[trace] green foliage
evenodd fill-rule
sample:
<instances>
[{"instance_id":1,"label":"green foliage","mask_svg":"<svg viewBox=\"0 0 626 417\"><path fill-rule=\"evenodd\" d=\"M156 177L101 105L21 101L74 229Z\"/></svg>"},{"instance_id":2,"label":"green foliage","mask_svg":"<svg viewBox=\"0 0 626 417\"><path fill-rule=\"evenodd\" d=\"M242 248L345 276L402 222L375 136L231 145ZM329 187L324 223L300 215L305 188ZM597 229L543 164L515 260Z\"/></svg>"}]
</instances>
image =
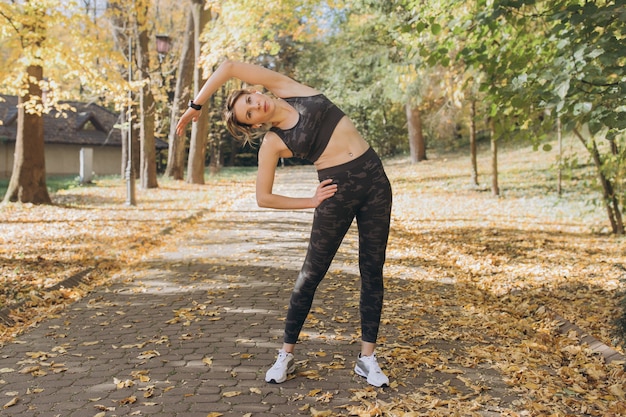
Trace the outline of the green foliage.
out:
<instances>
[{"instance_id":1,"label":"green foliage","mask_svg":"<svg viewBox=\"0 0 626 417\"><path fill-rule=\"evenodd\" d=\"M575 131L588 148L596 166L604 191L604 198L619 223L619 213L624 204L625 183L624 178L624 135L626 131L626 97L624 93L626 80L626 19L623 0L597 2L561 0L496 0L491 7L481 1L476 4L485 6L462 27L472 27L461 55L467 64L485 74L481 89L492 104L491 116L495 118L500 136L523 135L538 145L542 140L544 133L551 131L557 116L561 119L565 131ZM596 138L607 141L598 147Z\"/></svg>"}]
</instances>

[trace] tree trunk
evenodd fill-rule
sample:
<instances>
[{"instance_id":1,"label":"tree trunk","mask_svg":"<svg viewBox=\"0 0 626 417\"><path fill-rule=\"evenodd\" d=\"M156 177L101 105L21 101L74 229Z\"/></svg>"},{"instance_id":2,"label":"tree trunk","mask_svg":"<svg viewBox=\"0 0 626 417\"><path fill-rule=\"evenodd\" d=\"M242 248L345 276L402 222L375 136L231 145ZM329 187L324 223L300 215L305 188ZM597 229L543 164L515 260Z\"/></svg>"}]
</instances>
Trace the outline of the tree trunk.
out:
<instances>
[{"instance_id":1,"label":"tree trunk","mask_svg":"<svg viewBox=\"0 0 626 417\"><path fill-rule=\"evenodd\" d=\"M477 161L477 146L476 117L476 100L472 99L471 103L470 112L470 122L469 126L470 140L470 148L471 170L471 184L476 187L479 186L478 176Z\"/></svg>"},{"instance_id":2,"label":"tree trunk","mask_svg":"<svg viewBox=\"0 0 626 417\"><path fill-rule=\"evenodd\" d=\"M43 119L42 115L25 112L24 104L31 100L41 101L42 93L39 83L43 78L43 67L39 65L29 65L26 70L28 77L28 90L26 94L18 98L17 132L14 165L9 185L3 201L39 204L52 204L46 184Z\"/></svg>"},{"instance_id":3,"label":"tree trunk","mask_svg":"<svg viewBox=\"0 0 626 417\"><path fill-rule=\"evenodd\" d=\"M427 159L426 154L426 147L423 132L420 109L416 106L414 106L408 101L405 106L408 128L410 155L411 163L416 163Z\"/></svg>"},{"instance_id":4,"label":"tree trunk","mask_svg":"<svg viewBox=\"0 0 626 417\"><path fill-rule=\"evenodd\" d=\"M590 153L597 171L599 180L603 190L603 202L607 211L613 234L621 235L625 235L625 229L619 204L619 200L614 191L614 186L608 178L604 174L602 169L604 165L595 141L592 137L589 141L586 141L577 129L574 129L574 133L579 139Z\"/></svg>"},{"instance_id":5,"label":"tree trunk","mask_svg":"<svg viewBox=\"0 0 626 417\"><path fill-rule=\"evenodd\" d=\"M193 124L190 143L189 152L187 171L187 182L191 184L205 184L204 176L206 153L206 147L208 128L208 123L209 119L208 114L208 109L203 107L203 108L197 122Z\"/></svg>"},{"instance_id":6,"label":"tree trunk","mask_svg":"<svg viewBox=\"0 0 626 417\"><path fill-rule=\"evenodd\" d=\"M194 184L204 184L204 169L206 157L206 145L208 130L208 106L204 106L197 122L193 124L190 144L187 174L187 182ZM210 19L211 15L210 10L205 10L203 0L192 0L192 11L194 19L194 38L195 62L196 62L194 74L194 95L197 94L206 80L202 76L202 70L198 64L200 55L201 48L200 35L203 29Z\"/></svg>"},{"instance_id":7,"label":"tree trunk","mask_svg":"<svg viewBox=\"0 0 626 417\"><path fill-rule=\"evenodd\" d=\"M138 68L143 82L140 94L140 118L139 122L140 128L140 184L143 189L158 188L156 170L155 125L155 103L151 88L149 53L149 33L147 23L145 20L148 15L149 3L147 0L137 0L137 46L138 44L137 56Z\"/></svg>"},{"instance_id":8,"label":"tree trunk","mask_svg":"<svg viewBox=\"0 0 626 417\"><path fill-rule=\"evenodd\" d=\"M490 122L490 129L491 151L492 177L492 195L496 196L500 195L499 189L498 178L498 154L497 139L495 133L495 127L493 119Z\"/></svg>"},{"instance_id":9,"label":"tree trunk","mask_svg":"<svg viewBox=\"0 0 626 417\"><path fill-rule=\"evenodd\" d=\"M190 92L194 71L194 19L192 13L189 13L185 33L185 39L183 43L183 48L179 65L174 98L171 108L171 121L170 125L168 159L165 175L177 180L181 180L184 178L185 148L186 136L176 136L176 123L181 114L186 110L188 101L190 100Z\"/></svg>"},{"instance_id":10,"label":"tree trunk","mask_svg":"<svg viewBox=\"0 0 626 417\"><path fill-rule=\"evenodd\" d=\"M135 180L137 169L140 165L139 127L138 122L139 107L134 103L136 99L136 94L130 90L130 95L129 99L132 103L127 103L123 111L124 129L122 133L122 147L121 170L122 178L126 178L129 183L127 187L134 197ZM112 21L112 26L114 29L115 40L120 51L129 61L125 67L120 68L120 71L131 71L134 66L133 62L133 58L137 49L135 44L132 44L134 39L131 35L133 31L132 24L132 19L126 11L125 4L122 0L111 0L107 2L107 14ZM128 159L130 155L132 161L131 172L128 172ZM130 153L128 139L129 134L128 129L131 129ZM133 199L129 195L129 205ZM129 105L131 109L129 114L127 110ZM131 44L129 49L129 41Z\"/></svg>"},{"instance_id":11,"label":"tree trunk","mask_svg":"<svg viewBox=\"0 0 626 417\"><path fill-rule=\"evenodd\" d=\"M122 148L121 169L121 177L124 178L126 174L126 170L127 166L126 164L128 160L128 127L124 127L121 131L122 140L121 141ZM121 126L127 126L127 120L129 115L127 110L123 109L121 112Z\"/></svg>"},{"instance_id":12,"label":"tree trunk","mask_svg":"<svg viewBox=\"0 0 626 417\"><path fill-rule=\"evenodd\" d=\"M558 165L557 188L557 193L560 197L562 194L562 156L563 152L562 145L562 131L561 120L560 116L557 116L556 124L557 130L558 152Z\"/></svg>"},{"instance_id":13,"label":"tree trunk","mask_svg":"<svg viewBox=\"0 0 626 417\"><path fill-rule=\"evenodd\" d=\"M215 175L219 173L223 165L223 158L221 135L218 129L213 128L210 132L208 136L209 151L210 155L209 171L211 175ZM220 90L221 100L223 104L226 100L225 88L221 88ZM215 114L211 114L212 120L215 120L215 117L220 117Z\"/></svg>"}]
</instances>

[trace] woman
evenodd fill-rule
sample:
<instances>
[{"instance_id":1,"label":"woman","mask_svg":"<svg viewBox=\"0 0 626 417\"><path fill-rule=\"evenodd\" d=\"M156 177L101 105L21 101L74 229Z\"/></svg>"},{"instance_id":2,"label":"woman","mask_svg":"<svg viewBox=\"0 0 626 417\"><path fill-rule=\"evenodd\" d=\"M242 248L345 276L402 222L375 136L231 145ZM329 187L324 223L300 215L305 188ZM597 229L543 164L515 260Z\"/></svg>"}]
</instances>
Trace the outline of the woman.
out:
<instances>
[{"instance_id":1,"label":"woman","mask_svg":"<svg viewBox=\"0 0 626 417\"><path fill-rule=\"evenodd\" d=\"M314 217L308 251L291 296L285 327L283 345L274 364L266 373L266 382L283 383L295 369L293 352L302 327L311 307L316 289L326 273L345 234L356 216L359 232L359 259L361 278L360 313L362 336L362 346L355 368L357 374L366 378L368 383L378 387L389 384L389 380L379 367L374 351L379 327L383 301L383 267L389 230L392 194L390 185L379 158L357 131L350 119L321 93L288 77L262 67L233 61L224 61L208 79L177 124L177 134L182 136L189 121L197 121L202 105L226 82L233 77L251 85L261 85L272 93L271 97L253 89L236 90L229 96L225 117L230 133L248 143L259 133L264 134L258 153L258 171L256 183L256 198L259 206L277 209L296 209L315 208ZM320 182L312 198L294 198L273 193L275 170L280 158L295 157L312 161L317 169Z\"/></svg>"}]
</instances>

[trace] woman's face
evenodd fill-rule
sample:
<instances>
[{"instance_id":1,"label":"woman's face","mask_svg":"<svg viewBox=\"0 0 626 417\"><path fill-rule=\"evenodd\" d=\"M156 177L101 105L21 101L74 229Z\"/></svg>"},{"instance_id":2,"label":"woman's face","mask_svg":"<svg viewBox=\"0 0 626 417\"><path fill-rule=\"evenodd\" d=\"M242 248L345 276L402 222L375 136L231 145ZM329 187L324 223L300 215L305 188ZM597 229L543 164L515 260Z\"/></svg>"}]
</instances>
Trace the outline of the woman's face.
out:
<instances>
[{"instance_id":1,"label":"woman's face","mask_svg":"<svg viewBox=\"0 0 626 417\"><path fill-rule=\"evenodd\" d=\"M234 112L237 122L244 124L251 125L255 127L259 127L263 124L269 121L274 109L274 102L267 96L259 92L252 93L245 93L237 99L233 107Z\"/></svg>"}]
</instances>

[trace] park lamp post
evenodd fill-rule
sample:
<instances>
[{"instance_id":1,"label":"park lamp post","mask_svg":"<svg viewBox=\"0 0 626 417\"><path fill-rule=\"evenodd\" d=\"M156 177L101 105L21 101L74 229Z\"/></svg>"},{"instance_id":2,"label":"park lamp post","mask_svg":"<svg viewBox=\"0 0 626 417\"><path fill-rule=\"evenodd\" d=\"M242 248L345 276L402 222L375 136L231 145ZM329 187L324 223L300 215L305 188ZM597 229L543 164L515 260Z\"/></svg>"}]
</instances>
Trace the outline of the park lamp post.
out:
<instances>
[{"instance_id":1,"label":"park lamp post","mask_svg":"<svg viewBox=\"0 0 626 417\"><path fill-rule=\"evenodd\" d=\"M136 197L135 174L132 162L132 91L131 87L132 79L132 43L129 36L128 47L128 83L129 87L128 94L128 135L126 176L127 182L127 195L126 204L130 206L136 206ZM169 51L171 47L171 40L169 36L165 35L156 35L156 46L159 59L159 67L160 67L163 59Z\"/></svg>"},{"instance_id":2,"label":"park lamp post","mask_svg":"<svg viewBox=\"0 0 626 417\"><path fill-rule=\"evenodd\" d=\"M136 204L135 175L132 161L133 157L132 148L132 131L133 127L132 120L132 90L131 86L132 80L132 42L129 35L128 42L128 114L127 118L128 126L127 149L126 181L127 185L127 194L126 205L131 206L135 206Z\"/></svg>"},{"instance_id":3,"label":"park lamp post","mask_svg":"<svg viewBox=\"0 0 626 417\"><path fill-rule=\"evenodd\" d=\"M164 58L169 52L171 48L171 38L167 35L156 35L156 47L160 65Z\"/></svg>"}]
</instances>

